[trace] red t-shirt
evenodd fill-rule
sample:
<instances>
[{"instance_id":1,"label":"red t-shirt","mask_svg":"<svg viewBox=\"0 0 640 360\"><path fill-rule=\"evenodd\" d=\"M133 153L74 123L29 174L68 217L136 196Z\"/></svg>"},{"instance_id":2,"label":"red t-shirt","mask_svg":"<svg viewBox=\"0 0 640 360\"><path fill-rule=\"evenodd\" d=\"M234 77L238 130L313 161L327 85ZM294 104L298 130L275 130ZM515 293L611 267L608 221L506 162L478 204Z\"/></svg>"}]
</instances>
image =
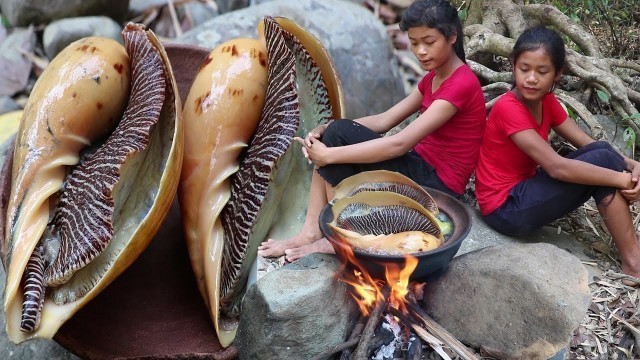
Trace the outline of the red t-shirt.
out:
<instances>
[{"instance_id":1,"label":"red t-shirt","mask_svg":"<svg viewBox=\"0 0 640 360\"><path fill-rule=\"evenodd\" d=\"M538 164L525 153L510 139L510 135L528 129L534 129L546 142L551 128L555 127L563 123L567 117L567 113L552 93L545 95L542 99L542 120L539 126L535 119L525 106L516 97L514 93L510 91L501 97L494 105L489 115L476 170L476 195L482 214L486 216L499 207L506 201L510 191L517 183L535 175Z\"/></svg>"},{"instance_id":2,"label":"red t-shirt","mask_svg":"<svg viewBox=\"0 0 640 360\"><path fill-rule=\"evenodd\" d=\"M436 100L440 99L448 101L458 109L457 113L442 126L421 140L415 147L418 154L435 169L438 176L450 189L459 194L463 193L476 165L486 120L486 111L484 97L479 81L468 65L462 65L455 70L451 76L444 81L436 91L432 93L432 82L436 72L431 71L425 75L418 85L418 89L423 95L421 113Z\"/></svg>"}]
</instances>

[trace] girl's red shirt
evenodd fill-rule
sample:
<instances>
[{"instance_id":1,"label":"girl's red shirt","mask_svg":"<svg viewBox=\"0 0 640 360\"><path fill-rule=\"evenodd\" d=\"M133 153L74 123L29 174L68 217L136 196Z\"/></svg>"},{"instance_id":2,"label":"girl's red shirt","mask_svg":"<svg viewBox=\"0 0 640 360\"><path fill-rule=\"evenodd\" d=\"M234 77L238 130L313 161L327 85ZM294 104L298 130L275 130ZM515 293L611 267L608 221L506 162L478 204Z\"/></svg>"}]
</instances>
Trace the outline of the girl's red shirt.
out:
<instances>
[{"instance_id":1,"label":"girl's red shirt","mask_svg":"<svg viewBox=\"0 0 640 360\"><path fill-rule=\"evenodd\" d=\"M476 178L475 187L477 200L483 215L488 215L503 204L507 200L510 190L519 182L535 175L538 164L519 148L510 138L512 134L529 129L533 129L547 142L550 129L563 123L567 118L567 114L553 93L546 94L542 99L542 121L539 125L530 112L516 97L514 93L510 91L502 96L494 105L489 114L476 171Z\"/></svg>"},{"instance_id":2,"label":"girl's red shirt","mask_svg":"<svg viewBox=\"0 0 640 360\"><path fill-rule=\"evenodd\" d=\"M479 81L468 65L462 65L455 70L451 76L445 80L435 92L431 91L435 72L431 71L425 75L418 85L419 90L423 96L421 113L437 99L445 100L456 106L458 112L442 126L419 142L415 147L418 154L435 169L438 176L450 189L459 194L463 193L476 165L486 120L486 111L484 97Z\"/></svg>"}]
</instances>

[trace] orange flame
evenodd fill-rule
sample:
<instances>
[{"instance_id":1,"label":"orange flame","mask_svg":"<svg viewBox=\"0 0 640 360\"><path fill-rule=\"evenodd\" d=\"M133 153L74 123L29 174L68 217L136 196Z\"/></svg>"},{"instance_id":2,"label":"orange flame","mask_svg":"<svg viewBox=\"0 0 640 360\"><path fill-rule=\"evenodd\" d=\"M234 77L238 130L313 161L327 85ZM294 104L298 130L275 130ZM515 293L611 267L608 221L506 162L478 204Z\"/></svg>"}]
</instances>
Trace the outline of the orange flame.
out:
<instances>
[{"instance_id":1,"label":"orange flame","mask_svg":"<svg viewBox=\"0 0 640 360\"><path fill-rule=\"evenodd\" d=\"M351 246L343 240L334 243L336 251L340 254L345 261L344 264L342 281L352 286L354 291L353 297L356 301L365 316L369 315L370 311L378 301L384 301L381 288L382 286L382 281L373 279L363 266L359 262L356 258ZM409 291L408 287L410 276L418 265L418 258L408 255L405 259L404 267L401 268L399 264L391 264L385 265L385 273L386 281L391 290L390 301L393 306L401 310L404 309L405 296ZM353 275L348 271L344 271L349 264L353 270Z\"/></svg>"},{"instance_id":2,"label":"orange flame","mask_svg":"<svg viewBox=\"0 0 640 360\"><path fill-rule=\"evenodd\" d=\"M408 286L410 276L418 265L418 259L408 254L405 258L405 264L403 268L396 264L390 264L385 267L385 276L387 283L391 289L390 296L390 302L393 306L402 311L405 310L405 298L409 290Z\"/></svg>"},{"instance_id":3,"label":"orange flame","mask_svg":"<svg viewBox=\"0 0 640 360\"><path fill-rule=\"evenodd\" d=\"M355 294L352 295L364 315L369 315L371 309L378 301L383 300L382 293L380 287L380 283L371 277L369 273L362 267L356 258L352 248L343 242L339 242L336 248L345 261L343 264L343 273L345 277L341 281L345 282L353 287ZM353 276L345 268L350 264L353 269Z\"/></svg>"}]
</instances>

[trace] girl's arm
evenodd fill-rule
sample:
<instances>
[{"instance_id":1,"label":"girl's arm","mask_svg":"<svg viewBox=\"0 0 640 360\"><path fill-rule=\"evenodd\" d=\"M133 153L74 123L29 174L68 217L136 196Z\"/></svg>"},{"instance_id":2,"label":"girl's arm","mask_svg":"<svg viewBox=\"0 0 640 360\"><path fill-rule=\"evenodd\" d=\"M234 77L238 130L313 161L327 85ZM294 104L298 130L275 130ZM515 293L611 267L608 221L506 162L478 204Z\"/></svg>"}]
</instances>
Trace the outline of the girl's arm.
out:
<instances>
[{"instance_id":1,"label":"girl's arm","mask_svg":"<svg viewBox=\"0 0 640 360\"><path fill-rule=\"evenodd\" d=\"M354 121L380 134L386 132L416 112L421 108L422 96L417 87L406 97L385 112L377 114L354 119ZM305 148L310 147L313 140L317 140L321 138L328 124L321 124L309 132L301 143Z\"/></svg>"},{"instance_id":2,"label":"girl's arm","mask_svg":"<svg viewBox=\"0 0 640 360\"><path fill-rule=\"evenodd\" d=\"M511 140L524 152L542 167L552 178L563 181L581 184L592 185L610 186L622 189L632 189L634 185L630 174L604 168L578 160L565 158L556 153L550 145L540 137L538 133L532 129L528 129L514 133L510 136ZM578 136L578 141L585 138ZM562 127L566 121L556 128ZM561 129L559 133L561 133L566 129Z\"/></svg>"},{"instance_id":3,"label":"girl's arm","mask_svg":"<svg viewBox=\"0 0 640 360\"><path fill-rule=\"evenodd\" d=\"M427 109L410 124L400 132L391 136L387 136L357 144L338 147L327 147L318 140L311 138L311 146L304 145L311 160L315 162L317 166L324 166L328 164L349 163L374 163L401 156L411 150L420 140L440 127L456 114L458 109L448 101L439 99L434 101L431 106Z\"/></svg>"},{"instance_id":4,"label":"girl's arm","mask_svg":"<svg viewBox=\"0 0 640 360\"><path fill-rule=\"evenodd\" d=\"M558 126L554 128L554 131L568 141L577 148L580 148L594 141L591 137L586 134L572 119L568 118ZM622 190L621 193L628 201L635 201L640 199L640 181L637 180L640 178L640 162L636 161L621 154L623 156L625 163L625 169L631 173L632 180L635 186L631 189Z\"/></svg>"},{"instance_id":5,"label":"girl's arm","mask_svg":"<svg viewBox=\"0 0 640 360\"><path fill-rule=\"evenodd\" d=\"M376 114L355 119L353 120L380 134L388 131L416 112L420 109L423 96L416 87L409 95L386 111L382 113Z\"/></svg>"}]
</instances>

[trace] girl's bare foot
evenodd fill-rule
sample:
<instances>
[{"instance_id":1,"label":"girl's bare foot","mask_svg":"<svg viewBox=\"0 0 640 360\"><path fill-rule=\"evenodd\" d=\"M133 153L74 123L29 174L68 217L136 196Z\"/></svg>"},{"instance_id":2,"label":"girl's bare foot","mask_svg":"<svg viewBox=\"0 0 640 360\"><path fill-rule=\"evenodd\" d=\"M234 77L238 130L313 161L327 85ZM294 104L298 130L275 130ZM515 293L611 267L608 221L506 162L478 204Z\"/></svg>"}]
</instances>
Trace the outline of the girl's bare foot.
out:
<instances>
[{"instance_id":1,"label":"girl's bare foot","mask_svg":"<svg viewBox=\"0 0 640 360\"><path fill-rule=\"evenodd\" d=\"M623 262L621 268L622 272L626 275L628 275L634 279L622 279L622 283L625 285L633 287L640 285L640 269L635 268L635 269L628 266Z\"/></svg>"},{"instance_id":2,"label":"girl's bare foot","mask_svg":"<svg viewBox=\"0 0 640 360\"><path fill-rule=\"evenodd\" d=\"M321 232L308 231L302 230L301 232L285 240L279 240L269 239L266 241L261 243L258 248L258 255L264 257L279 257L285 255L285 250L288 249L295 248L313 243L317 240L322 238Z\"/></svg>"},{"instance_id":3,"label":"girl's bare foot","mask_svg":"<svg viewBox=\"0 0 640 360\"><path fill-rule=\"evenodd\" d=\"M294 261L307 255L313 253L321 253L336 254L333 247L326 238L322 238L309 244L304 245L296 247L289 248L285 250L286 260L290 262Z\"/></svg>"}]
</instances>

